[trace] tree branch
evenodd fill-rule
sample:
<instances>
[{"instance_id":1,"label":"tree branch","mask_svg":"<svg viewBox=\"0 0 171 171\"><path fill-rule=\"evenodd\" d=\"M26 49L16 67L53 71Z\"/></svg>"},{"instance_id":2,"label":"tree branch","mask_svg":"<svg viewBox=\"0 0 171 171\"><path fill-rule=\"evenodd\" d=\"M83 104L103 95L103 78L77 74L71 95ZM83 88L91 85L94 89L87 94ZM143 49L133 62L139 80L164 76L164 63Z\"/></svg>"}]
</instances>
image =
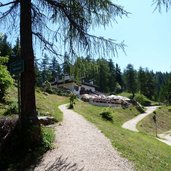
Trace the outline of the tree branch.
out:
<instances>
[{"instance_id":1,"label":"tree branch","mask_svg":"<svg viewBox=\"0 0 171 171\"><path fill-rule=\"evenodd\" d=\"M0 3L0 7L8 6L9 5L13 4L17 2L19 2L19 0L14 0L16 1L12 1L5 4Z\"/></svg>"},{"instance_id":2,"label":"tree branch","mask_svg":"<svg viewBox=\"0 0 171 171\"><path fill-rule=\"evenodd\" d=\"M54 48L54 44L48 41L48 39L47 41L45 37L43 37L41 33L37 32L32 32L33 35L37 37L40 41L44 43L45 49L49 50L50 52L60 57L62 57L64 56L56 52L56 50Z\"/></svg>"},{"instance_id":3,"label":"tree branch","mask_svg":"<svg viewBox=\"0 0 171 171\"><path fill-rule=\"evenodd\" d=\"M16 8L20 0L15 0L16 1L10 2L10 4L12 4L12 6L8 10L4 12L0 12L0 20L5 19L5 17L7 17L8 15L11 15L12 16L12 12L13 12L13 10ZM9 3L8 4L9 4Z\"/></svg>"},{"instance_id":4,"label":"tree branch","mask_svg":"<svg viewBox=\"0 0 171 171\"><path fill-rule=\"evenodd\" d=\"M154 10L154 11L158 9L159 11L160 13L161 11L162 6L165 6L166 10L167 11L168 11L171 5L171 0L153 0L153 5L156 5L155 9Z\"/></svg>"}]
</instances>

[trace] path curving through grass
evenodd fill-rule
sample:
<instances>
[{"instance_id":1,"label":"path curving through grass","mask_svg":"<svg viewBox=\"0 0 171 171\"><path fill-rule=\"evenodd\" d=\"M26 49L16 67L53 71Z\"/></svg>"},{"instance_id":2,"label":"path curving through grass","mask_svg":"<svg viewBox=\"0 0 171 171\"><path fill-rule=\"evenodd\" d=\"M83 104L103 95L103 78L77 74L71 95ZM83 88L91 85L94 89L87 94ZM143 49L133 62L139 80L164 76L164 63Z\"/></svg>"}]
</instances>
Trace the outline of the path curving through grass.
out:
<instances>
[{"instance_id":1,"label":"path curving through grass","mask_svg":"<svg viewBox=\"0 0 171 171\"><path fill-rule=\"evenodd\" d=\"M146 107L146 109L147 109L145 113L140 114L134 118L126 122L122 125L122 128L128 129L128 130L136 132L140 132L139 131L136 127L139 122L144 118L156 110L159 106L149 106L151 107ZM171 130L166 132L165 133L159 134L158 133L158 137L157 139L162 142L170 146L171 146Z\"/></svg>"},{"instance_id":2,"label":"path curving through grass","mask_svg":"<svg viewBox=\"0 0 171 171\"><path fill-rule=\"evenodd\" d=\"M63 113L63 121L60 125L55 128L56 139L55 143L55 147L52 151L48 151L45 155L42 160L34 170L35 171L40 171L44 170L51 171L55 170L80 171L116 171L134 171L134 165L126 159L122 157L118 151L112 147L110 140L103 135L99 129L95 126L89 122L82 116L72 110L69 110L66 105L62 105L58 107Z\"/></svg>"},{"instance_id":3,"label":"path curving through grass","mask_svg":"<svg viewBox=\"0 0 171 171\"><path fill-rule=\"evenodd\" d=\"M137 128L136 127L139 122L144 118L156 110L159 106L149 106L151 107L146 107L146 109L147 109L145 113L140 114L134 118L126 122L121 126L124 128L135 132L139 132Z\"/></svg>"}]
</instances>

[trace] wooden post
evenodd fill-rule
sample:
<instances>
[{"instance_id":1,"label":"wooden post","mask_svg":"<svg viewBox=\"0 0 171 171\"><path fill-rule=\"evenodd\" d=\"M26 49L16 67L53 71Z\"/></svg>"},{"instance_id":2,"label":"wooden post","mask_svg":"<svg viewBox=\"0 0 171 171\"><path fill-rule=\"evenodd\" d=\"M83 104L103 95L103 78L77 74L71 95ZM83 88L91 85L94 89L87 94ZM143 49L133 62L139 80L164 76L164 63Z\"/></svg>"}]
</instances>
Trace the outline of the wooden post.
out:
<instances>
[{"instance_id":1,"label":"wooden post","mask_svg":"<svg viewBox=\"0 0 171 171\"><path fill-rule=\"evenodd\" d=\"M156 128L155 127L156 131L155 129L156 133L156 138L157 136L157 120L156 113L154 113L153 120L155 124Z\"/></svg>"},{"instance_id":2,"label":"wooden post","mask_svg":"<svg viewBox=\"0 0 171 171\"><path fill-rule=\"evenodd\" d=\"M21 110L21 88L20 81L21 75L19 72L18 77L18 112L20 118Z\"/></svg>"}]
</instances>

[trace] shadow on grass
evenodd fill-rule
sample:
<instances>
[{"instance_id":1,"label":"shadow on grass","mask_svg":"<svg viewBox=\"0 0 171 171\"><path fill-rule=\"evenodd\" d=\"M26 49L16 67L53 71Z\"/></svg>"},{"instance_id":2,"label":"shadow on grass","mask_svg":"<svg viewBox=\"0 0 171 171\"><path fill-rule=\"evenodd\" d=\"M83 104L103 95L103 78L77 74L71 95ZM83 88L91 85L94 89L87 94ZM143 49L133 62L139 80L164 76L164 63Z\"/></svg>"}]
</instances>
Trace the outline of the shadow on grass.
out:
<instances>
[{"instance_id":1,"label":"shadow on grass","mask_svg":"<svg viewBox=\"0 0 171 171\"><path fill-rule=\"evenodd\" d=\"M82 168L78 168L77 164L75 163L71 163L73 162L68 161L68 157L66 158L64 158L61 156L57 158L56 159L53 163L49 162L48 164L44 166L43 170L46 171L83 171L84 167ZM26 170L27 171L33 171L37 169L35 169L36 167L35 165L34 168Z\"/></svg>"}]
</instances>

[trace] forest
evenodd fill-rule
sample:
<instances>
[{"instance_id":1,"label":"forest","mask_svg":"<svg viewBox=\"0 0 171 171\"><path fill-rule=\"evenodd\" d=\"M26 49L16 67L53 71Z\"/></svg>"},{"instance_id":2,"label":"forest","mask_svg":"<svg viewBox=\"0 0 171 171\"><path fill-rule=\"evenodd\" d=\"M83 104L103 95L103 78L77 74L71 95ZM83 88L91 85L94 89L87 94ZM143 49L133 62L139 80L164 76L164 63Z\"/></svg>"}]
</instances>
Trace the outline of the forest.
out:
<instances>
[{"instance_id":1,"label":"forest","mask_svg":"<svg viewBox=\"0 0 171 171\"><path fill-rule=\"evenodd\" d=\"M125 92L131 93L133 98L136 93L147 98L150 100L157 101L162 103L171 104L171 73L166 72L164 73L160 71L156 72L147 68L140 67L137 71L132 64L128 64L122 72L119 65L114 62L115 58L111 59L104 57L96 59L91 56L83 57L76 57L72 61L70 57L65 51L63 63L59 62L57 56L49 57L47 53L40 59L36 58L35 62L36 84L37 87L43 87L45 82L53 83L57 75L63 75L65 74L74 76L75 80L78 84L82 82L90 82L98 87L98 91L109 94L119 94ZM15 44L12 46L10 42L8 42L7 35L1 34L0 39L0 50L1 54L0 63L1 69L5 67L9 70L9 63L20 56L20 50L19 39L17 39ZM5 89L13 83L12 79L8 72L1 72L0 84L1 86L1 100L3 97L3 92L5 92Z\"/></svg>"}]
</instances>

